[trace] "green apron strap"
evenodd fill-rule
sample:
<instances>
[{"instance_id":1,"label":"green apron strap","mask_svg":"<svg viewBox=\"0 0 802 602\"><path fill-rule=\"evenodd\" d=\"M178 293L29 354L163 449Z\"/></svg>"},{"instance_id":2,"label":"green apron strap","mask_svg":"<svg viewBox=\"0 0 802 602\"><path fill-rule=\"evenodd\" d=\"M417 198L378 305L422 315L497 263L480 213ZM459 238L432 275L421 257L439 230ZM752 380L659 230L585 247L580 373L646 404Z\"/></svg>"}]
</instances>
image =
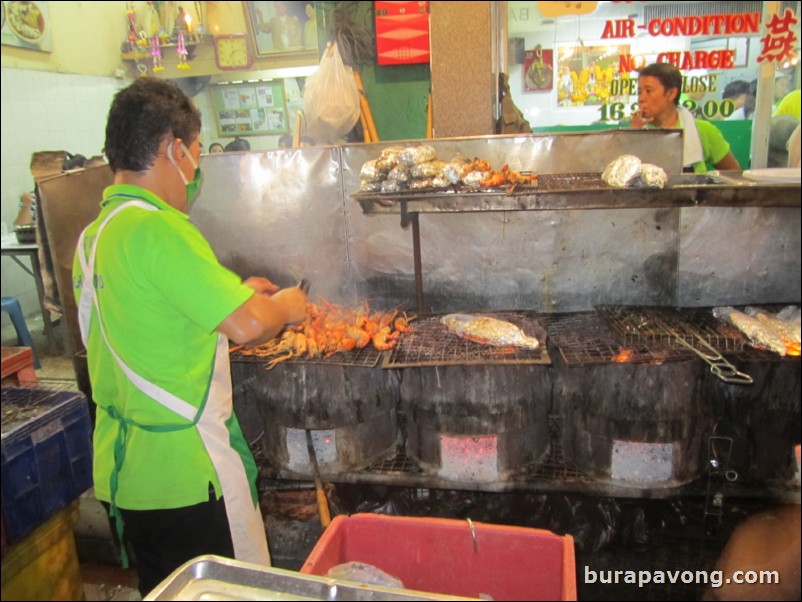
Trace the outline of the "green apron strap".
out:
<instances>
[{"instance_id":1,"label":"green apron strap","mask_svg":"<svg viewBox=\"0 0 802 602\"><path fill-rule=\"evenodd\" d=\"M110 475L110 491L111 497L109 514L115 521L115 529L120 543L121 555L121 563L123 568L129 568L129 560L125 543L123 538L124 534L124 522L120 511L116 503L116 497L119 485L119 473L124 463L127 438L129 425L151 432L172 432L195 427L200 416L198 415L193 422L183 425L143 425L127 419L112 405L105 408L110 417L120 424L114 446L114 466Z\"/></svg>"}]
</instances>

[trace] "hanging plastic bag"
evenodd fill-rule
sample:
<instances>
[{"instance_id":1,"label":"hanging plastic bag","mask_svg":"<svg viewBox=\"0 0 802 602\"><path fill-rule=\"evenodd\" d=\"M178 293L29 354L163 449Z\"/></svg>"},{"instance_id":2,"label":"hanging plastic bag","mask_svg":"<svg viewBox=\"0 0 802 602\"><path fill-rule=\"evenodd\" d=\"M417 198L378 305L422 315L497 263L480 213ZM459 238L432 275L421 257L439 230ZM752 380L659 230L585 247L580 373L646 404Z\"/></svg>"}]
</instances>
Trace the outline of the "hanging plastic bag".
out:
<instances>
[{"instance_id":1,"label":"hanging plastic bag","mask_svg":"<svg viewBox=\"0 0 802 602\"><path fill-rule=\"evenodd\" d=\"M306 119L306 133L319 143L330 144L347 134L360 118L360 97L352 70L344 64L335 43L330 42L321 59L318 70L308 77L304 90L304 111Z\"/></svg>"}]
</instances>

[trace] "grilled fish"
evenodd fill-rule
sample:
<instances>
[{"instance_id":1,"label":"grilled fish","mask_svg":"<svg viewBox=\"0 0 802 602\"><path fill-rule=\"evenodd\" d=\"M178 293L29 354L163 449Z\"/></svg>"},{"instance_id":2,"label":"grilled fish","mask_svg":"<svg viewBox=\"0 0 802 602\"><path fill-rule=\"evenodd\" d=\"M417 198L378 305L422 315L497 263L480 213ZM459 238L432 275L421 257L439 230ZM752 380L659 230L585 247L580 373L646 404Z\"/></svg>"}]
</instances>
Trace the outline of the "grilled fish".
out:
<instances>
[{"instance_id":1,"label":"grilled fish","mask_svg":"<svg viewBox=\"0 0 802 602\"><path fill-rule=\"evenodd\" d=\"M747 307L744 312L755 318L780 334L785 341L798 344L802 343L802 328L799 327L802 325L799 321L791 321L783 319L764 310L753 307Z\"/></svg>"},{"instance_id":2,"label":"grilled fish","mask_svg":"<svg viewBox=\"0 0 802 602\"><path fill-rule=\"evenodd\" d=\"M731 307L715 307L712 312L715 317L725 321L733 325L749 338L752 343L766 348L777 353L782 356L785 356L787 352L785 343L780 334L763 322Z\"/></svg>"},{"instance_id":3,"label":"grilled fish","mask_svg":"<svg viewBox=\"0 0 802 602\"><path fill-rule=\"evenodd\" d=\"M463 314L450 314L441 318L441 323L445 325L449 332L461 337L478 343L496 346L516 346L534 350L539 348L540 343L537 338L528 336L517 326L509 322L486 316Z\"/></svg>"}]
</instances>

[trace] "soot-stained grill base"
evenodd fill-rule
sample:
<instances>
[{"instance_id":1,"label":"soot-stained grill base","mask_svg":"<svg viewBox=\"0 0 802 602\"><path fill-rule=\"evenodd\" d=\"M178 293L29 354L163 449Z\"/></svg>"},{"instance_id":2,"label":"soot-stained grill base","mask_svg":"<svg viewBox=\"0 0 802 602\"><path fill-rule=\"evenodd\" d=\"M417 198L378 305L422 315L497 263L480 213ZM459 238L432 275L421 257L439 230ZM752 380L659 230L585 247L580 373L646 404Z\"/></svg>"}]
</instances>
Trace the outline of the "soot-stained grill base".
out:
<instances>
[{"instance_id":1,"label":"soot-stained grill base","mask_svg":"<svg viewBox=\"0 0 802 602\"><path fill-rule=\"evenodd\" d=\"M407 418L408 434L406 445L407 455L414 459L424 472L455 482L472 481L492 482L509 478L527 464L537 464L548 451L547 417L551 404L551 384L548 369L542 366L514 365L484 365L408 368L403 371L400 388L401 407Z\"/></svg>"},{"instance_id":2,"label":"soot-stained grill base","mask_svg":"<svg viewBox=\"0 0 802 602\"><path fill-rule=\"evenodd\" d=\"M548 453L539 462L524 465L507 479L493 482L467 481L455 482L421 470L417 463L407 456L403 439L393 455L362 470L341 472L325 478L329 482L350 484L501 493L510 492L567 493L637 499L668 499L692 498L704 500L715 490L727 498L745 497L765 500L775 503L796 503L799 495L799 485L789 481L774 483L772 487L766 487L763 483L742 479L732 482L726 480L722 473L704 473L696 480L683 486L647 488L598 480L567 464L562 454L561 444L562 418L553 414L548 417ZM271 465L262 465L260 485L261 489L270 489L284 483L291 484L300 480L309 481L308 477L287 471L277 470ZM401 431L406 434L406 418L401 412L398 418Z\"/></svg>"},{"instance_id":3,"label":"soot-stained grill base","mask_svg":"<svg viewBox=\"0 0 802 602\"><path fill-rule=\"evenodd\" d=\"M739 361L739 369L753 376L754 382L751 386L732 385L710 377L706 382L708 397L717 417L713 434L725 443L724 453L729 452L726 465L741 477L764 483L769 487L779 486L794 478L798 470L794 450L802 438L802 414L800 410L802 366L798 358L783 358L767 352L761 352L764 357L760 360L749 358Z\"/></svg>"},{"instance_id":4,"label":"soot-stained grill base","mask_svg":"<svg viewBox=\"0 0 802 602\"><path fill-rule=\"evenodd\" d=\"M644 488L679 487L698 478L706 468L706 443L712 431L713 417L703 394L705 367L699 360L660 364L614 364L566 367L556 378L554 402L563 422L562 443L566 463L583 473L610 484Z\"/></svg>"},{"instance_id":5,"label":"soot-stained grill base","mask_svg":"<svg viewBox=\"0 0 802 602\"><path fill-rule=\"evenodd\" d=\"M800 358L786 357L752 347L738 330L715 319L710 308L676 308L620 306L601 306L599 311L549 316L549 337L562 361L556 366L555 410L570 421L564 431L567 460L584 472L608 479L605 466L592 465L605 456L609 435L641 426L627 436L645 442L647 429L653 430L657 441L668 442L669 429L675 429L688 415L701 417L700 428L710 429L715 445L705 450L692 432L679 433L680 466L698 471L704 467L689 458L715 456L720 470L729 472L731 478L782 488L795 476L796 464L792 447L800 442ZM639 387L638 380L653 380L655 394L663 398L661 391L676 389L675 378L681 378L686 370L696 371L701 366L703 387L683 413L678 402L662 400L650 414L649 407L632 407L628 417L626 404L610 404L609 409L598 415L597 396L585 407L565 402L570 396L560 387L575 388L577 375L604 392L621 376L619 398L626 400ZM694 345L705 341L735 362L740 370L752 376L754 383L749 385L725 383L713 375L693 352L677 343L677 336ZM572 431L577 429L588 437L576 451L571 451L582 439ZM677 403L675 420L664 411ZM601 446L603 454L591 453L586 447ZM689 363L688 368L670 367L674 362ZM598 426L609 420L606 436ZM764 306L768 311L777 312L783 306ZM641 452L632 445L628 451L624 445L622 451ZM601 366L595 375L589 366ZM647 364L641 371L633 366ZM712 426L708 415L715 417Z\"/></svg>"},{"instance_id":6,"label":"soot-stained grill base","mask_svg":"<svg viewBox=\"0 0 802 602\"><path fill-rule=\"evenodd\" d=\"M551 363L546 348L546 331L529 312L482 312L476 315L493 317L515 324L525 333L538 339L540 347L534 350L509 346L501 347L473 342L450 333L437 315L414 323L412 331L403 335L396 347L387 354L383 366L387 368L402 368L400 390L401 408L407 418L406 453L424 473L452 482L495 482L509 479L525 465L539 462L548 452L547 416L551 405L551 384L547 366Z\"/></svg>"},{"instance_id":7,"label":"soot-stained grill base","mask_svg":"<svg viewBox=\"0 0 802 602\"><path fill-rule=\"evenodd\" d=\"M235 383L235 405L256 407L257 412L251 412L248 421L258 420L264 430L262 445L265 457L276 469L308 477L312 473L306 442L305 431L310 429L321 475L327 476L364 468L393 454L399 439L397 420L398 392L397 374L377 368L356 368L348 366L305 363L283 363L268 371L263 365L247 362L232 362L232 377Z\"/></svg>"}]
</instances>

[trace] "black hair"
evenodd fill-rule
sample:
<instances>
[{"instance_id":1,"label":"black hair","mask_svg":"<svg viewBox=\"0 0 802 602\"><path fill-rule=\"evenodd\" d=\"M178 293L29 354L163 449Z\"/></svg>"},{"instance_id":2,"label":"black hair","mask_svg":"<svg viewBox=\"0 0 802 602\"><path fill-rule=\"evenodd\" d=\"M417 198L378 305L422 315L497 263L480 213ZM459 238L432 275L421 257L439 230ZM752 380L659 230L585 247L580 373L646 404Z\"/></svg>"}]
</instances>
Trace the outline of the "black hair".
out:
<instances>
[{"instance_id":1,"label":"black hair","mask_svg":"<svg viewBox=\"0 0 802 602\"><path fill-rule=\"evenodd\" d=\"M209 147L209 151L210 153L215 152L212 150L216 147L219 147L221 151L225 150L223 145L221 143L217 142L212 142Z\"/></svg>"},{"instance_id":2,"label":"black hair","mask_svg":"<svg viewBox=\"0 0 802 602\"><path fill-rule=\"evenodd\" d=\"M679 99L682 88L682 75L679 69L668 63L653 63L639 70L639 77L649 76L658 79L662 85L667 90L673 88L677 89L677 93L674 99L674 104L679 106Z\"/></svg>"},{"instance_id":3,"label":"black hair","mask_svg":"<svg viewBox=\"0 0 802 602\"><path fill-rule=\"evenodd\" d=\"M237 136L232 142L228 143L225 147L225 151L245 151L250 150L250 145L248 141L244 139Z\"/></svg>"},{"instance_id":4,"label":"black hair","mask_svg":"<svg viewBox=\"0 0 802 602\"><path fill-rule=\"evenodd\" d=\"M727 99L732 99L749 92L750 84L744 80L734 80L727 84L724 89L722 94L722 98Z\"/></svg>"},{"instance_id":5,"label":"black hair","mask_svg":"<svg viewBox=\"0 0 802 602\"><path fill-rule=\"evenodd\" d=\"M200 113L183 91L173 83L152 77L142 77L116 94L108 114L104 152L113 172L123 170L141 172L151 168L158 154L160 145L166 136L181 138L187 147L194 141L201 131L201 118Z\"/></svg>"}]
</instances>

